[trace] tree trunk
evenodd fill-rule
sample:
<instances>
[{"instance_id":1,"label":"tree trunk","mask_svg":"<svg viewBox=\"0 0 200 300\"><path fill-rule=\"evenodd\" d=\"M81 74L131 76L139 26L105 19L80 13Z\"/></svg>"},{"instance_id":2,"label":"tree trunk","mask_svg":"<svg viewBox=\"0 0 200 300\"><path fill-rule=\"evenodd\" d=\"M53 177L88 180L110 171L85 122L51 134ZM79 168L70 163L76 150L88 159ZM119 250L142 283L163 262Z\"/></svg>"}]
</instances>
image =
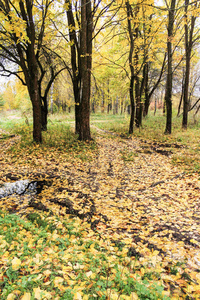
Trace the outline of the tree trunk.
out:
<instances>
[{"instance_id":1,"label":"tree trunk","mask_svg":"<svg viewBox=\"0 0 200 300\"><path fill-rule=\"evenodd\" d=\"M104 113L105 109L105 102L104 98L104 94L102 91L102 96L101 109L101 113Z\"/></svg>"},{"instance_id":2,"label":"tree trunk","mask_svg":"<svg viewBox=\"0 0 200 300\"><path fill-rule=\"evenodd\" d=\"M149 64L147 61L146 66L145 72L144 77L145 75L144 81L145 79L144 84L144 89L145 97L144 106L143 113L143 117L146 117L148 114L149 107L150 103L149 90L148 82L149 84Z\"/></svg>"},{"instance_id":3,"label":"tree trunk","mask_svg":"<svg viewBox=\"0 0 200 300\"><path fill-rule=\"evenodd\" d=\"M50 94L50 109L52 115L53 113L53 98L54 84L52 84Z\"/></svg>"},{"instance_id":4,"label":"tree trunk","mask_svg":"<svg viewBox=\"0 0 200 300\"><path fill-rule=\"evenodd\" d=\"M37 76L32 82L32 88L31 88L29 93L32 104L33 110L33 140L37 143L41 143L42 141L42 135L41 116L41 103L39 97L37 80Z\"/></svg>"},{"instance_id":5,"label":"tree trunk","mask_svg":"<svg viewBox=\"0 0 200 300\"><path fill-rule=\"evenodd\" d=\"M105 107L105 103L104 90L101 91L102 96L101 105L101 113L104 113Z\"/></svg>"},{"instance_id":6,"label":"tree trunk","mask_svg":"<svg viewBox=\"0 0 200 300\"><path fill-rule=\"evenodd\" d=\"M38 68L36 60L34 51L33 46L34 45L30 44L27 49L28 67L30 71L27 81L26 81L30 97L32 103L33 111L33 140L37 143L41 143L42 141L42 125L41 120L42 122L41 113L41 100L39 95L38 76Z\"/></svg>"},{"instance_id":7,"label":"tree trunk","mask_svg":"<svg viewBox=\"0 0 200 300\"><path fill-rule=\"evenodd\" d=\"M45 97L42 98L41 113L41 121L42 131L47 131L47 123L48 107L47 98Z\"/></svg>"},{"instance_id":8,"label":"tree trunk","mask_svg":"<svg viewBox=\"0 0 200 300\"><path fill-rule=\"evenodd\" d=\"M166 112L166 102L164 97L163 106L163 116L165 116Z\"/></svg>"},{"instance_id":9,"label":"tree trunk","mask_svg":"<svg viewBox=\"0 0 200 300\"><path fill-rule=\"evenodd\" d=\"M157 99L155 98L154 112L154 116L155 116L157 109Z\"/></svg>"},{"instance_id":10,"label":"tree trunk","mask_svg":"<svg viewBox=\"0 0 200 300\"><path fill-rule=\"evenodd\" d=\"M95 101L93 99L92 104L92 109L91 107L92 113L95 113Z\"/></svg>"},{"instance_id":11,"label":"tree trunk","mask_svg":"<svg viewBox=\"0 0 200 300\"><path fill-rule=\"evenodd\" d=\"M132 134L133 132L134 125L135 111L135 103L134 99L133 88L134 76L132 76L130 82L129 92L130 96L130 119L129 130L129 134ZM128 112L129 114L129 109Z\"/></svg>"},{"instance_id":12,"label":"tree trunk","mask_svg":"<svg viewBox=\"0 0 200 300\"><path fill-rule=\"evenodd\" d=\"M130 118L129 129L129 134L132 134L133 132L134 125L135 111L135 107L134 90L133 92L135 74L134 73L134 68L132 60L133 60L134 42L132 29L131 24L131 18L133 18L133 14L131 5L130 4L128 0L126 3L127 20L128 26L128 32L130 41L129 56L129 63L131 75L129 88L130 104L130 114L131 114ZM129 109L128 112L129 114Z\"/></svg>"},{"instance_id":13,"label":"tree trunk","mask_svg":"<svg viewBox=\"0 0 200 300\"><path fill-rule=\"evenodd\" d=\"M175 10L176 0L171 0L171 5L168 14L168 31L167 50L168 63L167 68L167 78L166 85L165 100L167 113L166 120L166 124L165 133L167 134L171 134L172 124L172 76L173 78L172 69L172 42L173 32L174 20Z\"/></svg>"},{"instance_id":14,"label":"tree trunk","mask_svg":"<svg viewBox=\"0 0 200 300\"><path fill-rule=\"evenodd\" d=\"M188 18L187 13L188 15L188 10L189 0L185 0L185 26L184 24L185 32L185 52L186 56L185 75L184 87L183 100L183 112L182 127L183 129L187 129L188 121L189 101L188 97L189 91L190 69L191 54L193 42L193 35L196 17L192 16L191 19L191 27L189 32L188 23Z\"/></svg>"},{"instance_id":15,"label":"tree trunk","mask_svg":"<svg viewBox=\"0 0 200 300\"><path fill-rule=\"evenodd\" d=\"M71 44L70 49L71 47L71 57L72 75L73 91L74 95L75 107L75 133L79 135L80 129L80 124L81 120L80 115L80 98L81 80L81 76L80 72L81 72L80 52L78 40L76 34L75 26L75 22L73 14L72 3L68 0L66 0L66 4L68 5L67 16L68 24L69 28L71 28L69 31L69 36Z\"/></svg>"},{"instance_id":16,"label":"tree trunk","mask_svg":"<svg viewBox=\"0 0 200 300\"><path fill-rule=\"evenodd\" d=\"M184 24L185 32L185 53L186 57L185 74L184 88L183 97L183 112L182 127L183 129L187 129L188 119L188 100L189 82L190 64L190 52L188 36L188 26L187 22L188 22L187 12L189 1L190 0L185 0L185 26Z\"/></svg>"},{"instance_id":17,"label":"tree trunk","mask_svg":"<svg viewBox=\"0 0 200 300\"><path fill-rule=\"evenodd\" d=\"M80 105L80 129L78 133L79 135L79 140L91 140L90 127L90 100L91 78L92 56L92 38L93 22L91 10L91 1L81 0L81 30L80 34L81 34L80 42L81 76L82 81Z\"/></svg>"},{"instance_id":18,"label":"tree trunk","mask_svg":"<svg viewBox=\"0 0 200 300\"><path fill-rule=\"evenodd\" d=\"M19 55L20 61L20 66L22 69L25 79L33 109L33 140L37 143L42 143L42 137L41 114L41 100L39 95L38 74L38 66L35 53L35 43L36 39L35 30L35 26L33 18L33 3L27 0L25 1L26 5L26 10L23 1L20 0L19 3L22 16L25 21L28 15L29 22L27 22L27 30L29 42L24 54L24 49L22 50L20 42L17 45L17 50ZM26 59L24 58L26 54Z\"/></svg>"},{"instance_id":19,"label":"tree trunk","mask_svg":"<svg viewBox=\"0 0 200 300\"><path fill-rule=\"evenodd\" d=\"M177 117L180 115L181 107L183 99L184 89L184 83L185 81L184 76L185 76L183 72L182 86L181 95L178 107Z\"/></svg>"}]
</instances>

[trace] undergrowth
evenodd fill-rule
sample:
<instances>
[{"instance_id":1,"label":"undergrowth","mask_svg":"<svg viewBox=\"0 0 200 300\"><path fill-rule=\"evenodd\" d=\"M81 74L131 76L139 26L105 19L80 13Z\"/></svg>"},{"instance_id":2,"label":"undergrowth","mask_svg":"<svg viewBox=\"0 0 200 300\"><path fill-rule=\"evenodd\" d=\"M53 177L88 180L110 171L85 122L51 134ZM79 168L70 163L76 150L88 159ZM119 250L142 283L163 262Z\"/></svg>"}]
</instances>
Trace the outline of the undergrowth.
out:
<instances>
[{"instance_id":1,"label":"undergrowth","mask_svg":"<svg viewBox=\"0 0 200 300\"><path fill-rule=\"evenodd\" d=\"M176 112L173 113L172 128L172 134L168 135L164 134L166 118L161 111L158 111L155 116L150 110L148 117L143 119L143 123L141 128L134 128L133 137L138 137L143 140L147 140L151 142L155 142L171 144L173 155L171 156L173 164L183 167L189 172L196 172L200 173L200 123L196 120L190 117L187 131L181 129L181 117L176 117ZM129 119L129 115L125 114L121 115L103 114L91 114L91 119L92 131L94 139L91 143L84 143L77 140L77 136L73 133L74 121L74 114L59 114L49 115L48 130L47 132L43 132L43 143L41 147L45 150L45 148L55 148L61 151L72 152L84 161L93 159L93 154L91 157L91 150L95 155L98 151L95 141L96 132L95 127L108 131L114 132L125 137L131 137L128 133ZM1 112L1 119L0 124L1 128L17 135L21 135L21 138L19 150L33 147L31 151L35 151L35 146L32 142L32 126L31 115L14 111L5 113ZM178 149L174 148L174 144L177 144L181 147ZM17 147L13 146L13 151L17 151ZM133 160L132 156L125 159Z\"/></svg>"},{"instance_id":2,"label":"undergrowth","mask_svg":"<svg viewBox=\"0 0 200 300\"><path fill-rule=\"evenodd\" d=\"M1 256L0 285L0 294L2 300L27 299L57 299L70 300L81 299L85 300L89 299L94 300L119 299L170 299L165 294L163 283L160 276L154 271L154 267L149 263L142 263L133 258L127 257L127 245L122 248L118 247L113 243L100 237L97 233L91 231L87 224L83 223L77 218L54 216L43 213L32 213L25 217L21 218L15 215L6 214L5 212L0 212L0 235L1 243L0 252Z\"/></svg>"}]
</instances>

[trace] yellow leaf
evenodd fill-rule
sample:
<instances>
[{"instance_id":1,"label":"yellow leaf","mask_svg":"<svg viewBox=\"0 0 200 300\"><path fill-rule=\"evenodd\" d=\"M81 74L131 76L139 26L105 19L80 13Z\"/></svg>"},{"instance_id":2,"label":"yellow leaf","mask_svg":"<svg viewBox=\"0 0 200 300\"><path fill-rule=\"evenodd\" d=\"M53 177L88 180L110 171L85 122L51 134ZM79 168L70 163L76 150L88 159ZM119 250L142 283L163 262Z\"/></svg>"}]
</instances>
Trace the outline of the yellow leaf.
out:
<instances>
[{"instance_id":1,"label":"yellow leaf","mask_svg":"<svg viewBox=\"0 0 200 300\"><path fill-rule=\"evenodd\" d=\"M78 292L76 293L75 294L73 300L82 300L83 299L80 293Z\"/></svg>"},{"instance_id":2,"label":"yellow leaf","mask_svg":"<svg viewBox=\"0 0 200 300\"><path fill-rule=\"evenodd\" d=\"M1 237L0 235L0 242L1 240L0 247L1 248L5 248L7 244L8 246L8 244L5 240L1 239Z\"/></svg>"},{"instance_id":3,"label":"yellow leaf","mask_svg":"<svg viewBox=\"0 0 200 300\"><path fill-rule=\"evenodd\" d=\"M21 265L21 260L16 257L12 260L12 269L15 271L19 269Z\"/></svg>"},{"instance_id":4,"label":"yellow leaf","mask_svg":"<svg viewBox=\"0 0 200 300\"><path fill-rule=\"evenodd\" d=\"M19 290L14 290L13 293L18 296L19 295L21 294L21 291Z\"/></svg>"},{"instance_id":5,"label":"yellow leaf","mask_svg":"<svg viewBox=\"0 0 200 300\"><path fill-rule=\"evenodd\" d=\"M7 300L14 300L15 298L15 294L11 293L7 296Z\"/></svg>"},{"instance_id":6,"label":"yellow leaf","mask_svg":"<svg viewBox=\"0 0 200 300\"><path fill-rule=\"evenodd\" d=\"M157 256L159 253L160 252L156 250L154 251L153 252L153 256Z\"/></svg>"},{"instance_id":7,"label":"yellow leaf","mask_svg":"<svg viewBox=\"0 0 200 300\"><path fill-rule=\"evenodd\" d=\"M29 293L25 293L20 300L31 300L31 294Z\"/></svg>"},{"instance_id":8,"label":"yellow leaf","mask_svg":"<svg viewBox=\"0 0 200 300\"><path fill-rule=\"evenodd\" d=\"M45 291L40 289L40 287L36 288L33 289L35 295L34 296L37 300L46 299L50 299L52 297L51 293Z\"/></svg>"},{"instance_id":9,"label":"yellow leaf","mask_svg":"<svg viewBox=\"0 0 200 300\"><path fill-rule=\"evenodd\" d=\"M33 289L35 295L34 296L36 299L40 300L41 299L41 295L42 289L41 291L40 287L36 288Z\"/></svg>"},{"instance_id":10,"label":"yellow leaf","mask_svg":"<svg viewBox=\"0 0 200 300\"><path fill-rule=\"evenodd\" d=\"M88 271L87 273L86 271L86 276L89 277L94 273L92 271Z\"/></svg>"},{"instance_id":11,"label":"yellow leaf","mask_svg":"<svg viewBox=\"0 0 200 300\"><path fill-rule=\"evenodd\" d=\"M54 286L56 287L60 286L58 285L64 281L64 279L60 277L55 277L54 282Z\"/></svg>"},{"instance_id":12,"label":"yellow leaf","mask_svg":"<svg viewBox=\"0 0 200 300\"><path fill-rule=\"evenodd\" d=\"M137 294L134 292L132 292L131 295L131 300L135 300L139 299Z\"/></svg>"}]
</instances>

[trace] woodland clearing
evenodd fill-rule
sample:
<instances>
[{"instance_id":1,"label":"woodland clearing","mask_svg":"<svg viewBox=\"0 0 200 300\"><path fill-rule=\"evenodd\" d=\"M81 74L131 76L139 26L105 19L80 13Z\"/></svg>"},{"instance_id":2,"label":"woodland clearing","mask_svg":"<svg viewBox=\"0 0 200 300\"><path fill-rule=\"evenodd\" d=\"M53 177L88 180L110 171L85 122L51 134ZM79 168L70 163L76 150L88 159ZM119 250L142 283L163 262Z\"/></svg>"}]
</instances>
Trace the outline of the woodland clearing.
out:
<instances>
[{"instance_id":1,"label":"woodland clearing","mask_svg":"<svg viewBox=\"0 0 200 300\"><path fill-rule=\"evenodd\" d=\"M142 139L138 137L107 133L99 128L95 135L95 141L91 143L71 142L66 140L58 145L23 145L19 135L1 140L1 173L0 184L24 179L37 180L42 184L40 191L37 195L14 195L0 199L0 237L1 241L0 250L1 255L0 266L0 291L1 299L119 299L199 299L200 291L200 182L198 173L188 172L180 166L172 164L173 157L187 156L187 148L180 143Z\"/></svg>"}]
</instances>

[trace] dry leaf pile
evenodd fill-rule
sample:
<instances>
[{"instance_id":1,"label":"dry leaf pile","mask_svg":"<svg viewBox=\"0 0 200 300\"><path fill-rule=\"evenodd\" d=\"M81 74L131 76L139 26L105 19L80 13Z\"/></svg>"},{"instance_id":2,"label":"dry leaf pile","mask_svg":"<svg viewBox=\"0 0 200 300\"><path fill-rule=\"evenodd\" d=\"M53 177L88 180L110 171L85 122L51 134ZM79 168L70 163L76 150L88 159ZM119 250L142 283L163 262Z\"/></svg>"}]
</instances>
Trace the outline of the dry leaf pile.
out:
<instances>
[{"instance_id":1,"label":"dry leaf pile","mask_svg":"<svg viewBox=\"0 0 200 300\"><path fill-rule=\"evenodd\" d=\"M0 208L8 210L24 219L34 213L42 212L49 222L53 222L55 227L45 238L41 237L39 242L27 236L25 231L21 233L28 248L33 249L35 256L29 262L28 258L21 259L19 254L11 257L9 262L14 271L20 269L24 277L31 273L37 275L35 282L42 281L39 285L33 285L31 293L25 290L23 296L18 284L9 294L11 299L145 299L161 299L161 296L150 297L144 296L135 288L127 292L115 282L120 269L123 284L128 286L128 280L132 279L139 283L150 275L147 287L151 286L149 282L157 282L159 286L163 286L163 291L153 291L169 299L198 299L200 294L200 183L198 174L190 175L171 165L168 156L172 153L168 150L157 151L158 147L136 139L125 139L118 137L106 138L100 135L97 139L97 149L92 150L88 148L89 158L85 160L74 152L67 153L58 149L33 148L14 153L9 151L6 147L2 148L1 163L1 183L21 179L39 180L42 186L40 194L34 196L26 195L18 196L14 195L0 200ZM2 283L6 272L6 263L13 247L17 247L17 240L10 249L2 235L2 244L1 249L7 248L0 263L4 271L1 275ZM101 264L96 262L98 270L90 268L93 259L100 260L98 247L104 250L107 271L102 270ZM84 239L81 244L79 233L67 234L65 222L71 222L69 216L74 216L76 232L82 232ZM97 275L105 277L107 287L100 284L95 286L94 282L98 282ZM65 244L61 250L61 240L66 235L73 246ZM67 296L69 286L73 286L74 296ZM27 264L31 265L32 270L24 268ZM88 259L88 265L82 262ZM110 285L108 284L109 278L112 278ZM176 156L180 149L176 148ZM38 253L40 247L43 254Z\"/></svg>"}]
</instances>

